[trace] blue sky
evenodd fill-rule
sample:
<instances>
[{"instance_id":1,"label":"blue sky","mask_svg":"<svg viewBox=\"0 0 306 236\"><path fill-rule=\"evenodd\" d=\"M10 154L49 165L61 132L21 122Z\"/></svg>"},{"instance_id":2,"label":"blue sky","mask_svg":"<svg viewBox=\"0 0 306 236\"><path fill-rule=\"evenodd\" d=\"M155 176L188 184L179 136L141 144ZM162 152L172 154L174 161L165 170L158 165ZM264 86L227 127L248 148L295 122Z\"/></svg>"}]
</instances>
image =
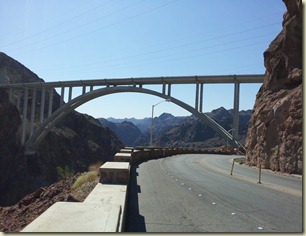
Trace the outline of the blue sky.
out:
<instances>
[{"instance_id":1,"label":"blue sky","mask_svg":"<svg viewBox=\"0 0 306 236\"><path fill-rule=\"evenodd\" d=\"M0 50L19 61L46 81L75 80L161 76L200 75L257 74L263 74L265 70L263 63L263 53L280 31L283 14L286 10L284 3L280 0L122 0L10 0L0 2ZM151 106L162 99L148 95L127 93L104 96L79 107L78 111L98 117L113 117L120 118L131 117L142 118L151 116ZM211 111L222 106L228 109L233 108L233 85L204 85L204 111ZM252 109L260 84L252 85L241 85L240 102L240 110ZM195 86L191 85L177 86L172 87L172 95L193 106L195 97ZM162 103L155 108L155 115L167 112L176 115L190 115L188 112L170 103ZM161 91L160 87L154 86L157 90Z\"/></svg>"}]
</instances>

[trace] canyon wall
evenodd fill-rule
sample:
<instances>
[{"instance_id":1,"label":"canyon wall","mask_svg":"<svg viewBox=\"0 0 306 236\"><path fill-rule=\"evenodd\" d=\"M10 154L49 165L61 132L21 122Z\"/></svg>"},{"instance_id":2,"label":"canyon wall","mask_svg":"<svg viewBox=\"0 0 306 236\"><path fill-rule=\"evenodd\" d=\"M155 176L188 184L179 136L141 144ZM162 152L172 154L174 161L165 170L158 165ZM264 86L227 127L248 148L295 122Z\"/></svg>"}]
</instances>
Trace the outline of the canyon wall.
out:
<instances>
[{"instance_id":1,"label":"canyon wall","mask_svg":"<svg viewBox=\"0 0 306 236\"><path fill-rule=\"evenodd\" d=\"M283 0L287 8L287 12L283 16L282 30L276 38L271 43L268 48L264 53L264 64L266 68L265 79L257 95L253 113L250 122L246 142L246 163L249 165L256 165L276 171L301 174L303 158L302 153L302 70L302 0Z\"/></svg>"},{"instance_id":2,"label":"canyon wall","mask_svg":"<svg viewBox=\"0 0 306 236\"><path fill-rule=\"evenodd\" d=\"M35 155L28 156L24 155L24 148L20 143L20 133L21 127L22 107L18 110L16 105L16 101L10 102L7 89L0 89L0 171L1 175L0 182L0 206L10 205L15 203L27 194L33 192L41 187L47 186L56 182L65 177L87 170L89 165L99 162L101 163L113 160L114 154L124 146L112 131L108 128L101 125L99 121L87 115L81 114L75 111L66 116L59 124L50 131L39 146ZM0 53L0 83L13 83L44 82L37 75L17 61L3 53ZM59 105L60 97L54 90L53 103L53 110L57 109ZM36 107L36 111L39 111L41 94L37 92ZM31 92L28 103L31 104ZM28 109L28 119L30 116L30 109ZM47 116L47 107L45 110L45 116ZM32 108L29 104L27 108ZM46 93L46 101L48 96Z\"/></svg>"}]
</instances>

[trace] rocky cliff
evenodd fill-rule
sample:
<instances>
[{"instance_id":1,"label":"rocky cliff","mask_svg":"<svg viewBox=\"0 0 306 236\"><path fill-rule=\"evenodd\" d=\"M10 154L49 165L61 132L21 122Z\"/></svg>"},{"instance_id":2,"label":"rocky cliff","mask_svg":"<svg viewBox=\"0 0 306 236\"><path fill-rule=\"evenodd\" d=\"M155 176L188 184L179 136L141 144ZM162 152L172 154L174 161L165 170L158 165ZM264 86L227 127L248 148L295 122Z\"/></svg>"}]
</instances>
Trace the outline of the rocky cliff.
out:
<instances>
[{"instance_id":1,"label":"rocky cliff","mask_svg":"<svg viewBox=\"0 0 306 236\"><path fill-rule=\"evenodd\" d=\"M253 114L250 123L246 143L247 154L246 155L246 163L250 165L262 165L263 168L269 168L272 170L290 173L302 173L302 68L302 0L283 0L287 8L287 12L283 15L283 29L279 34L272 42L264 53L264 62L266 69L265 79L257 95Z\"/></svg>"},{"instance_id":2,"label":"rocky cliff","mask_svg":"<svg viewBox=\"0 0 306 236\"><path fill-rule=\"evenodd\" d=\"M3 206L13 204L26 195L41 187L47 186L66 176L86 170L90 164L98 162L104 162L112 159L114 155L123 145L109 128L104 127L95 119L89 116L81 114L77 112L71 112L62 122L52 129L39 146L35 155L31 156L25 156L23 148L19 143L20 139L20 132L22 109L18 110L15 103L11 103L8 98L8 91L5 89L0 89L0 171L1 175L0 182L0 205ZM3 53L0 53L0 83L13 83L20 82L24 83L33 82L39 82L44 81L20 63ZM59 104L59 95L55 92L53 103L53 110L57 108ZM40 95L38 92L36 107L39 112Z\"/></svg>"}]
</instances>

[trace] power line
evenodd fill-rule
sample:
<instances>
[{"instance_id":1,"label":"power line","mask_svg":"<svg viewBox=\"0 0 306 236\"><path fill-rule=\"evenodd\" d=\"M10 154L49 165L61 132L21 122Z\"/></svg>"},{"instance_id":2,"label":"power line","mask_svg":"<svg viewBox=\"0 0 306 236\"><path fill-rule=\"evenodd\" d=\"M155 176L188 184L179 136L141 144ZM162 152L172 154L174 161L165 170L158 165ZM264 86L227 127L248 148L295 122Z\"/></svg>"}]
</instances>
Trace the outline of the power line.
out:
<instances>
[{"instance_id":1,"label":"power line","mask_svg":"<svg viewBox=\"0 0 306 236\"><path fill-rule=\"evenodd\" d=\"M142 0L139 1L133 4L131 4L125 7L110 13L101 17L99 17L95 19L72 28L63 32L61 32L51 36L44 39L37 40L33 42L27 44L16 48L15 49L27 47L43 42L48 41L51 39L57 38L58 37L62 35L66 35L68 33L79 29L80 28L90 24L104 18L117 14L127 9L137 5L142 2L144 1ZM66 42L77 38L81 36L87 35L90 33L84 33L82 34L77 36L71 37L69 39L50 44L46 46L38 48L37 50L38 50L56 45L60 43ZM32 52L34 51L32 50L24 52L25 53ZM23 53L19 53L22 54L24 54Z\"/></svg>"},{"instance_id":2,"label":"power line","mask_svg":"<svg viewBox=\"0 0 306 236\"><path fill-rule=\"evenodd\" d=\"M82 17L83 16L87 15L92 12L93 12L102 7L103 7L108 4L108 3L112 1L110 0L108 2L104 3L94 7L95 8L90 9L67 20L54 25L46 29L33 34L22 38L8 44L4 45L1 46L5 47L9 47L25 40L32 39L30 38L36 37L39 35L43 34L51 30L56 29L61 26L73 21L77 19Z\"/></svg>"},{"instance_id":3,"label":"power line","mask_svg":"<svg viewBox=\"0 0 306 236\"><path fill-rule=\"evenodd\" d=\"M119 58L110 60L106 60L98 62L90 63L79 65L64 67L58 68L60 69L71 68L71 69L78 68L90 67L92 66L99 65L111 62L115 62L119 60L122 60L131 59L143 56L155 54L170 51L176 49L182 48L186 48L188 46L210 41L214 41L235 35L238 35L247 32L254 31L260 29L269 27L279 23L272 23L274 24L263 25L265 26L253 27L253 28L235 32L233 33L222 35L218 37L214 37L203 40L202 40L187 44L182 44L177 46L164 49L155 50L150 52L147 52ZM167 57L175 55L179 55L185 53L207 49L218 47L248 40L253 39L259 38L264 36L271 35L271 33L267 34L259 35L256 36L238 40L230 41L232 42L221 43L206 47L202 48L198 48L190 50L185 50L185 52L178 52L170 55L166 55ZM159 56L158 58L162 57L166 57L164 56ZM51 71L53 70L49 70L47 71Z\"/></svg>"},{"instance_id":4,"label":"power line","mask_svg":"<svg viewBox=\"0 0 306 236\"><path fill-rule=\"evenodd\" d=\"M53 43L47 45L36 49L37 50L30 50L25 52L19 53L17 54L23 54L31 52L40 50L46 48L47 48L76 39L85 36L89 36L87 35L92 34L101 30L106 29L119 24L130 20L135 18L146 14L152 12L161 8L169 5L179 0L174 0L170 2L150 9L141 13L134 15L105 26L97 28L97 29L84 33L68 38L68 39ZM95 20L88 22L83 24L83 25L75 27L65 32L59 33L58 34L43 40L38 40L29 44L28 45L19 47L19 48L26 47L36 44L40 42L46 41L59 36L75 30L96 21L97 20ZM142 0L137 2L119 10L115 12L111 13L106 16L108 16L119 13L120 12L140 3ZM99 19L107 17L105 16L101 17Z\"/></svg>"},{"instance_id":5,"label":"power line","mask_svg":"<svg viewBox=\"0 0 306 236\"><path fill-rule=\"evenodd\" d=\"M173 55L163 55L165 56L161 56L147 59L145 61L142 59L140 59L128 62L122 63L113 64L101 66L95 68L91 68L90 71L96 70L97 71L101 71L101 69L108 69L113 68L111 69L118 68L124 66L128 66L132 65L137 66L143 66L148 65L159 64L164 62L168 62ZM267 44L269 42L265 41L261 41L261 42L250 43L245 45L241 45L239 46L222 49L208 52L197 53L192 55L190 55L183 57L177 57L173 59L171 59L171 62L176 61L180 61L201 56L213 54L222 53L226 52L243 48L246 48L263 44ZM141 62L145 62L144 63L141 63Z\"/></svg>"}]
</instances>

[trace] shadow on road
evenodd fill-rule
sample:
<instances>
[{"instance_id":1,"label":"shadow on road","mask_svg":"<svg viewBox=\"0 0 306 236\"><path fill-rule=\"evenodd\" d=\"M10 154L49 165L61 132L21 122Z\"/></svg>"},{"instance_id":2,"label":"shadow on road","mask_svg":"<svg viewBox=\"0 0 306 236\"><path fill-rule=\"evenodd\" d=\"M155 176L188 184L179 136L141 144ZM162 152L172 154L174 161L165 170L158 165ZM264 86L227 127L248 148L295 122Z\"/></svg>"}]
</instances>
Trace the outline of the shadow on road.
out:
<instances>
[{"instance_id":1,"label":"shadow on road","mask_svg":"<svg viewBox=\"0 0 306 236\"><path fill-rule=\"evenodd\" d=\"M130 178L129 189L127 207L127 212L126 221L125 232L146 232L146 228L145 221L143 216L139 214L139 208L138 195L141 191L140 187L137 183L137 178L138 174L136 170L140 166L137 164L135 164L131 166L130 173L131 171Z\"/></svg>"}]
</instances>

